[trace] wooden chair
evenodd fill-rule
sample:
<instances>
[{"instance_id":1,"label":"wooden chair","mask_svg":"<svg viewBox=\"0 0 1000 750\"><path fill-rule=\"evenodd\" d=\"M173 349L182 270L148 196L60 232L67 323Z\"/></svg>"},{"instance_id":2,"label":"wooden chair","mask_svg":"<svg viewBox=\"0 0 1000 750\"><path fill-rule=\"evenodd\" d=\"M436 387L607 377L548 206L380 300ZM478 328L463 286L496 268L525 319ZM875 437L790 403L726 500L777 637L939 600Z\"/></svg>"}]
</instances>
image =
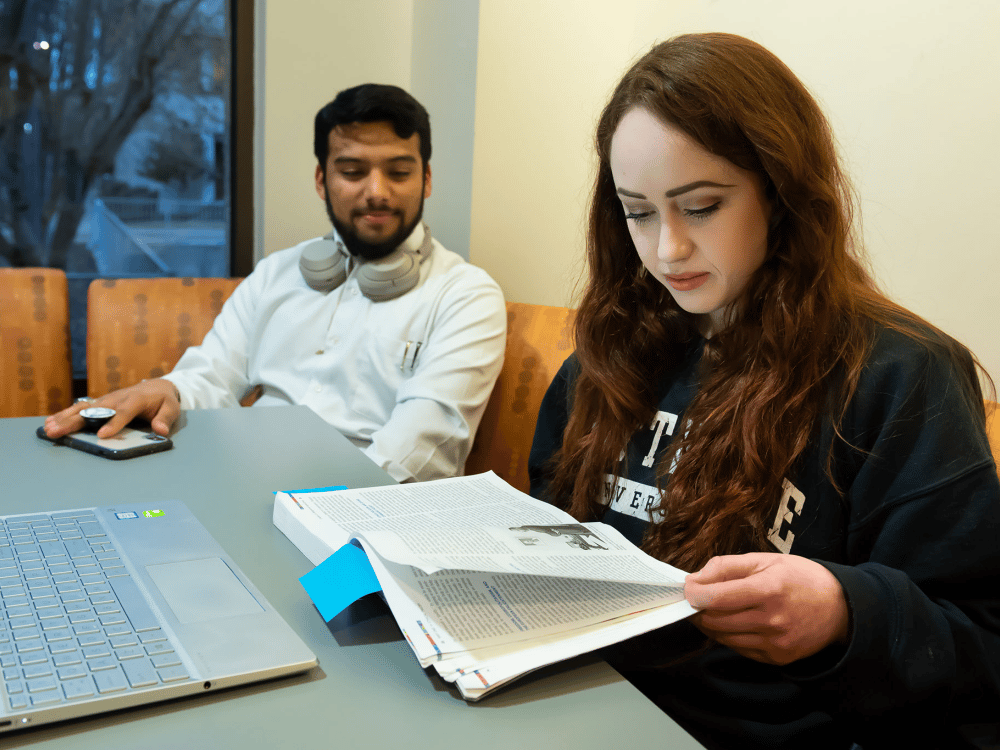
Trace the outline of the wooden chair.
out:
<instances>
[{"instance_id":1,"label":"wooden chair","mask_svg":"<svg viewBox=\"0 0 1000 750\"><path fill-rule=\"evenodd\" d=\"M242 279L208 278L142 278L138 279L97 279L88 287L87 330L87 387L89 397L96 398L114 390L132 385L144 379L160 377L170 371L188 346L200 344L225 302Z\"/></svg>"},{"instance_id":2,"label":"wooden chair","mask_svg":"<svg viewBox=\"0 0 1000 750\"><path fill-rule=\"evenodd\" d=\"M546 390L562 363L572 351L572 311L567 308L507 302L508 327L504 364L481 421L473 447L465 467L465 473L469 475L491 470L514 487L526 492L529 486L527 463L540 404Z\"/></svg>"},{"instance_id":3,"label":"wooden chair","mask_svg":"<svg viewBox=\"0 0 1000 750\"><path fill-rule=\"evenodd\" d=\"M65 408L72 402L72 367L69 335L68 288L65 273L58 269L36 268L0 268L0 417L43 416Z\"/></svg>"}]
</instances>

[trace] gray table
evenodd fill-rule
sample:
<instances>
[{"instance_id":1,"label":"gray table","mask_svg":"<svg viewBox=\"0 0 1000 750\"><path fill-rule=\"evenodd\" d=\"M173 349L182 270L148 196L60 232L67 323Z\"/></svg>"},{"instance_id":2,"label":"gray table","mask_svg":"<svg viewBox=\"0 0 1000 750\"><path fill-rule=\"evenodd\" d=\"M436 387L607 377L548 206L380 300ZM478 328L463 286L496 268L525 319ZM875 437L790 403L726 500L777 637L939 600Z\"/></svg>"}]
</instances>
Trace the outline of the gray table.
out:
<instances>
[{"instance_id":1,"label":"gray table","mask_svg":"<svg viewBox=\"0 0 1000 750\"><path fill-rule=\"evenodd\" d=\"M100 505L123 500L183 500L317 655L321 666L302 676L1 736L0 747L38 745L76 750L92 748L435 748L465 744L480 748L698 748L697 743L605 663L588 656L548 668L476 704L467 704L439 679L421 669L384 605L364 600L325 624L296 580L312 566L271 522L273 491L341 484L357 487L391 484L393 480L305 406L191 411L184 414L171 451L118 462L47 443L34 436L41 418L0 419L0 514Z\"/></svg>"}]
</instances>

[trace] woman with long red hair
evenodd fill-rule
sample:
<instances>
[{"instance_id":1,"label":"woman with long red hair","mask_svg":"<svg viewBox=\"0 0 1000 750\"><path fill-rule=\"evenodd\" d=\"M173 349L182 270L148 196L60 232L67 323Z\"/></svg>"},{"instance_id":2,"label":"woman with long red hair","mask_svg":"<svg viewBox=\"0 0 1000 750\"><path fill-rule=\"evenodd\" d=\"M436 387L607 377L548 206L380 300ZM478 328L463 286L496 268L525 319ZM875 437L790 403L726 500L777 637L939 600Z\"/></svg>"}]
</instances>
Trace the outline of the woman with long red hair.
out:
<instances>
[{"instance_id":1,"label":"woman with long red hair","mask_svg":"<svg viewBox=\"0 0 1000 750\"><path fill-rule=\"evenodd\" d=\"M657 558L689 571L684 594L699 614L609 651L612 663L707 746L748 748L957 747L999 739L1000 699L1000 485L986 433L979 364L961 344L883 296L868 273L852 226L852 197L825 117L807 89L777 57L750 40L726 34L683 35L654 47L623 76L599 119L596 141L599 163L590 211L587 255L589 273L575 322L576 351L556 376L541 408L530 464L533 494L569 510L578 520L608 522Z\"/></svg>"}]
</instances>

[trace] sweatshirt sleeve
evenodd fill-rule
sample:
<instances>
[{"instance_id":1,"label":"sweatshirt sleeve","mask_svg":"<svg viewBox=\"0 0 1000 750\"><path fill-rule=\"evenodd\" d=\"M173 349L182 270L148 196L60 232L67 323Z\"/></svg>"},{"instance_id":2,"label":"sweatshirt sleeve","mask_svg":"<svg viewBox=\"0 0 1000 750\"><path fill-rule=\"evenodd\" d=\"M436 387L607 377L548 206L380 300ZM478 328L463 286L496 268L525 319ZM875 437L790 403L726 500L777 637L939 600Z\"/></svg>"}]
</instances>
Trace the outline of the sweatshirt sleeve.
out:
<instances>
[{"instance_id":1,"label":"sweatshirt sleeve","mask_svg":"<svg viewBox=\"0 0 1000 750\"><path fill-rule=\"evenodd\" d=\"M897 746L906 737L924 747L935 746L936 733L965 727L965 735L996 732L1000 718L1000 483L985 432L981 396L956 369L952 360L929 346L915 355L891 347L892 354L874 360L864 376L843 424L850 456L841 462L847 520L843 563L820 560L840 581L851 611L852 629L849 644L832 661L819 655L791 666L788 676L814 691L833 717L848 726L862 747Z\"/></svg>"}]
</instances>

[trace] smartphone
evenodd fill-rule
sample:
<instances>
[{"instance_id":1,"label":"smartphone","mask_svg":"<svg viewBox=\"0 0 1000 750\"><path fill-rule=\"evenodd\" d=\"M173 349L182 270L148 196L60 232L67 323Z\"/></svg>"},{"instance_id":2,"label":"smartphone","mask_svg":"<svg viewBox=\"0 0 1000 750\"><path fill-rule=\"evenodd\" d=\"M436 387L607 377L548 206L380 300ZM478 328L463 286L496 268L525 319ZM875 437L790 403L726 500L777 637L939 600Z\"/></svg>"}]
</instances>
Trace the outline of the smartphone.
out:
<instances>
[{"instance_id":1,"label":"smartphone","mask_svg":"<svg viewBox=\"0 0 1000 750\"><path fill-rule=\"evenodd\" d=\"M98 438L96 434L88 432L76 432L54 440L47 437L42 425L36 433L39 437L59 445L63 445L114 460L122 460L167 450L173 447L172 439L150 432L126 427L113 437L104 439Z\"/></svg>"}]
</instances>

